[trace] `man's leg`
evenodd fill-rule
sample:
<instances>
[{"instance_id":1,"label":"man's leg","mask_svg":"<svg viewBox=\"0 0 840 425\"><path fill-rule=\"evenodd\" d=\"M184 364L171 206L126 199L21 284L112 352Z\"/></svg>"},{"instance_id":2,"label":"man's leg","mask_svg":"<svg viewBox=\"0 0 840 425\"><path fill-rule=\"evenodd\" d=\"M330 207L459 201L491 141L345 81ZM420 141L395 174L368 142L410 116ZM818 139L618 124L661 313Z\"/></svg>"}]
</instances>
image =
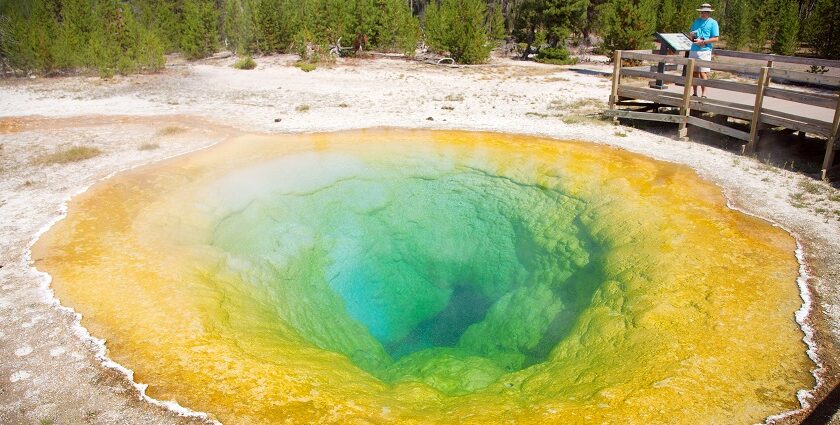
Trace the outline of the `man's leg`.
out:
<instances>
[{"instance_id":1,"label":"man's leg","mask_svg":"<svg viewBox=\"0 0 840 425\"><path fill-rule=\"evenodd\" d=\"M695 84L694 86L693 84L693 96L698 96L698 88L699 86ZM697 72L693 72L693 78L695 79L700 77L701 75L701 73Z\"/></svg>"},{"instance_id":2,"label":"man's leg","mask_svg":"<svg viewBox=\"0 0 840 425\"><path fill-rule=\"evenodd\" d=\"M698 73L700 78L704 80L708 79L708 72L702 72ZM700 88L701 96L704 97L706 96L706 86L701 86Z\"/></svg>"}]
</instances>

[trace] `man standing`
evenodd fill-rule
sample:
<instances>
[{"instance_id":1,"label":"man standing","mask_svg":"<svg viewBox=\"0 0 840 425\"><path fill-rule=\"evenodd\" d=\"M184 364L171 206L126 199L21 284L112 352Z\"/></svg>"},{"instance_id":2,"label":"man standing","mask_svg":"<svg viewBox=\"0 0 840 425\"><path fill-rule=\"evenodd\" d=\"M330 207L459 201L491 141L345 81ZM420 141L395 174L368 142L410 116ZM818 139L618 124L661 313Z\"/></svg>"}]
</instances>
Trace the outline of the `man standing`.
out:
<instances>
[{"instance_id":1,"label":"man standing","mask_svg":"<svg viewBox=\"0 0 840 425\"><path fill-rule=\"evenodd\" d=\"M719 40L719 26L717 21L711 18L711 13L713 10L710 4L704 3L697 10L701 16L693 22L691 28L691 37L693 44L690 51L690 58L711 61L713 44ZM708 79L710 67L695 67L694 78ZM693 95L698 96L698 86L700 89L700 93L705 99L706 87L693 85Z\"/></svg>"}]
</instances>

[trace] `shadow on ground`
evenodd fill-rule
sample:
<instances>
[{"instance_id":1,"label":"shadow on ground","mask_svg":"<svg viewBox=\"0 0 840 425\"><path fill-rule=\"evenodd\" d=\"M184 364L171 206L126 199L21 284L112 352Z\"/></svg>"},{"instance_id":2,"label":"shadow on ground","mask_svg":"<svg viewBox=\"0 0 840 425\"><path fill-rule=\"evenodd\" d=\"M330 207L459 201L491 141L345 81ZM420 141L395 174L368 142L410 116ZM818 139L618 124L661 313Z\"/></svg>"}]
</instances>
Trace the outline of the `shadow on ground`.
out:
<instances>
[{"instance_id":1,"label":"shadow on ground","mask_svg":"<svg viewBox=\"0 0 840 425\"><path fill-rule=\"evenodd\" d=\"M825 151L825 139L785 129L768 128L761 133L756 151L752 156L768 166L796 172L819 180ZM691 141L734 153L740 153L745 142L734 138L694 126L688 126L688 136ZM621 124L631 127L673 138L677 137L677 126L673 123L620 119ZM750 130L748 123L730 119L726 121L727 117L711 114L703 114L702 118L747 132ZM840 178L835 175L830 184L836 188L840 188Z\"/></svg>"}]
</instances>

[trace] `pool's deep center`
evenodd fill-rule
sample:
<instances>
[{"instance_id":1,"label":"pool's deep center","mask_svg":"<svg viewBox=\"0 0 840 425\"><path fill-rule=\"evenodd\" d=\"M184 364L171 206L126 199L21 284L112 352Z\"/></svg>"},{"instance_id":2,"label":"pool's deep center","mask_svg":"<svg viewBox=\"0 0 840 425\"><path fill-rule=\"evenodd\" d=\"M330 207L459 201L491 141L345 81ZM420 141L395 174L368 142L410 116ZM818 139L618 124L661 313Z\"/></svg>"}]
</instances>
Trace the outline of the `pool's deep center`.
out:
<instances>
[{"instance_id":1,"label":"pool's deep center","mask_svg":"<svg viewBox=\"0 0 840 425\"><path fill-rule=\"evenodd\" d=\"M267 292L278 316L301 338L318 347L343 354L361 368L386 381L421 380L447 393L466 393L488 386L503 374L544 361L558 341L564 337L600 282L600 250L580 220L587 207L583 202L555 191L468 169L412 175L392 175L393 170L355 169L339 161L348 171L326 181L312 182L301 169L297 186L286 181L270 191L265 189L223 216L216 227L213 244L229 253L228 270L241 275L253 285L255 298Z\"/></svg>"}]
</instances>

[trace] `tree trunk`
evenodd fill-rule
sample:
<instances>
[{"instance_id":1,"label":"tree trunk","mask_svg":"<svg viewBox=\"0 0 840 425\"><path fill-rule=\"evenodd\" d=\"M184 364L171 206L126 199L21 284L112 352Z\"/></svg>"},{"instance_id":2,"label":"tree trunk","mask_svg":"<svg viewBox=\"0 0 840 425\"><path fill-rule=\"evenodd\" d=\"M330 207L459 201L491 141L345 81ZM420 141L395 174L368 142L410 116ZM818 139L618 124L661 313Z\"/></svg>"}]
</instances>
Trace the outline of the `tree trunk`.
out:
<instances>
[{"instance_id":1,"label":"tree trunk","mask_svg":"<svg viewBox=\"0 0 840 425\"><path fill-rule=\"evenodd\" d=\"M532 24L529 30L527 38L527 45L523 53L522 58L523 60L528 59L528 56L531 50L531 46L535 38L535 24Z\"/></svg>"}]
</instances>

